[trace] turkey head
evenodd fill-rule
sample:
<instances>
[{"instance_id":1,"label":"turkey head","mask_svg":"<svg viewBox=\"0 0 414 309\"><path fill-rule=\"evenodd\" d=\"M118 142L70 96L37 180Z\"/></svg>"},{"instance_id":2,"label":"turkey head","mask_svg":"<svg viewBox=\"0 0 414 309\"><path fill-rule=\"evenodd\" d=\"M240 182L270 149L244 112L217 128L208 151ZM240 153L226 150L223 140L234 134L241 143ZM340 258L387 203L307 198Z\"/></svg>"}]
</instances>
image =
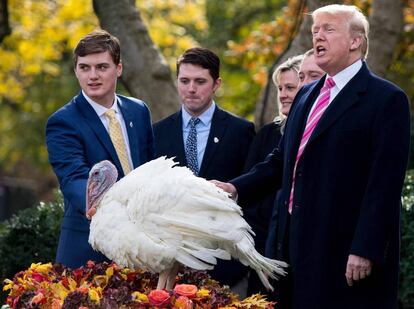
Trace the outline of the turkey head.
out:
<instances>
[{"instance_id":1,"label":"turkey head","mask_svg":"<svg viewBox=\"0 0 414 309\"><path fill-rule=\"evenodd\" d=\"M98 208L100 202L105 194L117 180L118 173L116 168L110 161L106 160L98 163L94 165L89 173L89 177L87 182L86 203L86 212L93 207Z\"/></svg>"}]
</instances>

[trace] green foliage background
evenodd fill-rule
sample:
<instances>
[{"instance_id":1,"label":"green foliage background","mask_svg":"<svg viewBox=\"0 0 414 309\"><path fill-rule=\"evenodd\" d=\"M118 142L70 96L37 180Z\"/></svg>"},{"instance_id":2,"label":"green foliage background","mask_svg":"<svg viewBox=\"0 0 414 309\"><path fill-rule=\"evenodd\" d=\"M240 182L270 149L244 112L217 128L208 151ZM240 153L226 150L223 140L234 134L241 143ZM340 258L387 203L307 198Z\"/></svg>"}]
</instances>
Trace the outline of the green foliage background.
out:
<instances>
[{"instance_id":1,"label":"green foliage background","mask_svg":"<svg viewBox=\"0 0 414 309\"><path fill-rule=\"evenodd\" d=\"M414 170L409 170L407 173L403 193L403 202L402 223L401 256L400 273L399 296L401 304L401 308L408 309L414 309L414 229Z\"/></svg>"},{"instance_id":2,"label":"green foliage background","mask_svg":"<svg viewBox=\"0 0 414 309\"><path fill-rule=\"evenodd\" d=\"M54 261L55 257L60 229L60 225L63 214L63 203L61 195L57 195L56 201L52 203L40 203L39 205L23 210L9 220L0 223L0 283L6 278L12 278L14 274L29 267L31 263ZM5 294L0 288L0 304L4 302Z\"/></svg>"}]
</instances>

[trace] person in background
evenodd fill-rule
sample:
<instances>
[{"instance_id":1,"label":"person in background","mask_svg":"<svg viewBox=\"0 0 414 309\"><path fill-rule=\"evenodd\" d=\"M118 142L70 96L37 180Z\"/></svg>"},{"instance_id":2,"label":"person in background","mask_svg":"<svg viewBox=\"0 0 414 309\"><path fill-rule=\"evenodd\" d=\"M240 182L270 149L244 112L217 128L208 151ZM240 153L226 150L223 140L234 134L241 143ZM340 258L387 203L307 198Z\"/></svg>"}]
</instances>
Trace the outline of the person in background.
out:
<instances>
[{"instance_id":1,"label":"person in background","mask_svg":"<svg viewBox=\"0 0 414 309\"><path fill-rule=\"evenodd\" d=\"M314 51L315 50L311 49L304 53L302 62L300 68L299 73L299 77L301 85L301 86L307 84L308 84L316 80L318 80L325 75L325 73L316 63L315 58Z\"/></svg>"},{"instance_id":2,"label":"person in background","mask_svg":"<svg viewBox=\"0 0 414 309\"><path fill-rule=\"evenodd\" d=\"M410 131L410 106L406 94L394 84L377 76L370 71L365 61L368 50L369 22L356 6L335 4L322 7L312 13L313 23L312 32L316 63L327 73L319 82L306 85L299 91L292 106L281 143L263 162L258 164L248 173L226 183L215 182L217 186L240 198L259 194L282 186L281 201L278 208L278 226L276 252L277 257L288 262L291 281L280 301L281 308L319 308L356 309L397 308L400 241L401 197L409 151Z\"/></svg>"},{"instance_id":3,"label":"person in background","mask_svg":"<svg viewBox=\"0 0 414 309\"><path fill-rule=\"evenodd\" d=\"M244 169L246 173L256 164L263 161L266 157L278 144L283 133L283 129L292 103L300 86L298 74L303 56L297 56L288 59L276 68L272 75L272 80L278 90L277 102L279 115L275 117L274 121L262 127L254 138L247 157ZM251 202L247 201L240 201L240 205L242 205L245 219L252 227L255 233L255 247L261 254L265 255L265 246L268 233L269 222L272 216L272 211L276 195L276 190L259 199L260 201ZM256 293L267 294L268 292L255 272L250 272L249 277L248 289L247 294L251 295Z\"/></svg>"},{"instance_id":4,"label":"person in background","mask_svg":"<svg viewBox=\"0 0 414 309\"><path fill-rule=\"evenodd\" d=\"M215 53L205 48L197 47L186 50L177 60L177 86L182 105L179 111L154 124L155 148L157 157L162 156L173 157L182 166L186 166L192 170L195 175L208 179L216 179L227 181L240 175L243 171L244 163L251 143L255 134L254 124L240 118L220 108L213 99L215 93L221 85L220 70L220 59ZM210 273L213 279L230 286L232 290L241 295L245 294L247 268L237 261L228 261L220 260Z\"/></svg>"},{"instance_id":5,"label":"person in background","mask_svg":"<svg viewBox=\"0 0 414 309\"><path fill-rule=\"evenodd\" d=\"M115 94L117 79L122 73L121 52L118 39L105 31L99 30L88 34L80 40L74 50L74 56L75 74L82 90L72 100L49 117L46 126L46 143L49 156L49 160L58 179L64 199L64 214L57 251L56 262L71 268L77 268L84 265L89 260L100 262L107 260L105 256L92 249L88 242L90 223L85 215L86 199L86 185L89 172L93 165L103 160L109 160L117 167L119 178L123 177L131 170L154 158L153 134L149 110L143 101L133 98Z\"/></svg>"}]
</instances>

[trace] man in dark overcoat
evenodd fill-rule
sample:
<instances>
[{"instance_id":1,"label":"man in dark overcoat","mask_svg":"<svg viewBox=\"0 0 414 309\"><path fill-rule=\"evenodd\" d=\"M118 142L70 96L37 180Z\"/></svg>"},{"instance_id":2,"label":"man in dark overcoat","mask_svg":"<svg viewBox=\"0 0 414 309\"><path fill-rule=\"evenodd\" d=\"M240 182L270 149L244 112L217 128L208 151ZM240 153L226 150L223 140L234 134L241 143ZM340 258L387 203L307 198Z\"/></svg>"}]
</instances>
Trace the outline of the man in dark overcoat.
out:
<instances>
[{"instance_id":1,"label":"man in dark overcoat","mask_svg":"<svg viewBox=\"0 0 414 309\"><path fill-rule=\"evenodd\" d=\"M368 21L357 7L345 5L330 5L318 9L312 13L313 21L312 32L316 63L328 74L319 81L303 87L296 97L289 115L284 136L280 144L265 160L254 167L250 172L227 183L215 182L218 186L239 197L252 196L271 187L281 186L283 203L279 206L278 229L276 249L278 258L288 261L290 265L290 277L281 293L280 308L350 308L397 308L401 196L409 149L409 102L403 91L393 84L373 74L364 61L368 47Z\"/></svg>"}]
</instances>

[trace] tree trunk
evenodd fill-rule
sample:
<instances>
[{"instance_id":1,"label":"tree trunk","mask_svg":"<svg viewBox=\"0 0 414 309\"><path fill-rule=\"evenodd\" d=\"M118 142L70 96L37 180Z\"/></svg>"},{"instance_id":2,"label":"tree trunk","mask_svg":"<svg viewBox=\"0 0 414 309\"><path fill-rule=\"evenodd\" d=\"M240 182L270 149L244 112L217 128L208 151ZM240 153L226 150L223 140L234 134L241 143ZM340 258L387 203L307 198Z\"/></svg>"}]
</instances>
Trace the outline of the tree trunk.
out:
<instances>
[{"instance_id":1,"label":"tree trunk","mask_svg":"<svg viewBox=\"0 0 414 309\"><path fill-rule=\"evenodd\" d=\"M372 11L369 17L370 27L370 31L369 54L367 59L370 69L380 76L384 77L392 61L395 49L398 43L403 30L403 25L404 21L403 16L403 0L395 0L391 1L387 0L374 0L372 4Z\"/></svg>"},{"instance_id":2,"label":"tree trunk","mask_svg":"<svg viewBox=\"0 0 414 309\"><path fill-rule=\"evenodd\" d=\"M0 44L6 36L10 34L11 34L11 29L9 24L8 11L8 1L6 0L0 0Z\"/></svg>"},{"instance_id":3,"label":"tree trunk","mask_svg":"<svg viewBox=\"0 0 414 309\"><path fill-rule=\"evenodd\" d=\"M384 76L388 68L392 61L392 56L402 30L403 24L403 15L402 11L403 7L402 0L388 1L390 0L373 0L370 21L371 31L369 36L370 40L369 46L370 54L368 61L371 69L378 74ZM273 72L276 67L288 58L303 53L312 47L311 32L312 19L310 15L306 15L303 20L298 33L286 50L274 63L268 75L268 81L256 105L255 118L256 127L260 127L269 122L273 119L277 112L277 90L272 81L271 77ZM330 0L326 1L322 0L306 0L307 11L310 12L322 6L339 2ZM305 14L305 8L301 13Z\"/></svg>"},{"instance_id":4,"label":"tree trunk","mask_svg":"<svg viewBox=\"0 0 414 309\"><path fill-rule=\"evenodd\" d=\"M123 71L122 79L123 83L132 96L136 97L143 100L149 105L154 122L178 110L180 100L169 67L160 52L154 44L150 37L147 29L142 20L133 0L93 0L93 8L100 22L101 27L117 37L120 40L122 53Z\"/></svg>"}]
</instances>

